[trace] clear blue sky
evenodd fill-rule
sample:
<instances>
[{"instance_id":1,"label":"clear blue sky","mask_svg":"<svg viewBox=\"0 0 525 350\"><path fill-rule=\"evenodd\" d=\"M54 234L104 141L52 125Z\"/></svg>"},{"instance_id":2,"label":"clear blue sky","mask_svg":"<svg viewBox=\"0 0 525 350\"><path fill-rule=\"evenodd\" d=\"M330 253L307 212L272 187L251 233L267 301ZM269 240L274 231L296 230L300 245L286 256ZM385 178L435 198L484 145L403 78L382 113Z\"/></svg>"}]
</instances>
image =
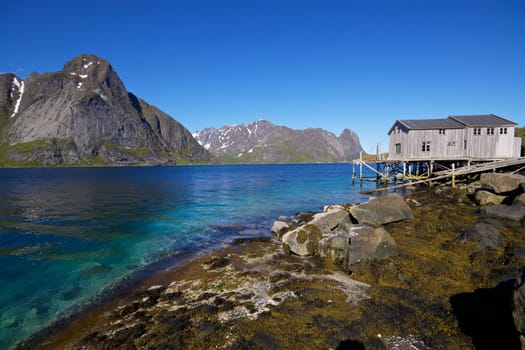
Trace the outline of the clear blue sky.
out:
<instances>
[{"instance_id":1,"label":"clear blue sky","mask_svg":"<svg viewBox=\"0 0 525 350\"><path fill-rule=\"evenodd\" d=\"M525 0L468 1L396 0L377 1L285 0L207 0L161 1L149 0L25 1L3 1L2 7L0 58L0 72L14 72L24 79L32 70L40 73L60 70L65 62L81 53L92 53L109 60L129 90L172 116L192 131L204 128L264 119L294 128L321 127L338 134L346 127L357 132L366 151L374 151L378 142L384 150L388 145L387 131L396 119L443 117L453 114L495 113L525 126Z\"/></svg>"}]
</instances>

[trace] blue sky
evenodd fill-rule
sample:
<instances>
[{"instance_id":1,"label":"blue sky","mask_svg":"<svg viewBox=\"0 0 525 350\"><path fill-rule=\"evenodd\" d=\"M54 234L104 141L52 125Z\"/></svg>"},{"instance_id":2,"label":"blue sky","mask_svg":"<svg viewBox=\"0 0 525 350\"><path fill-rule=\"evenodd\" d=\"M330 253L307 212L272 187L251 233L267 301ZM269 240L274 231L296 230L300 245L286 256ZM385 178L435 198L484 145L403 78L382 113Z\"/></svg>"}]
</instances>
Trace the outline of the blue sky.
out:
<instances>
[{"instance_id":1,"label":"blue sky","mask_svg":"<svg viewBox=\"0 0 525 350\"><path fill-rule=\"evenodd\" d=\"M153 0L27 1L21 0L2 3L0 72L13 72L24 78L31 72L60 71L64 63L81 53L92 53L109 60L129 90L172 116L192 131L204 128L264 119L294 128L322 127L338 135L345 127L357 132L366 151L373 153L378 142L384 150L388 147L388 130L396 119L444 117L450 115L495 113L525 126L525 1L499 0L487 1L377 0L345 1L317 0L211 0L157 1Z\"/></svg>"}]
</instances>

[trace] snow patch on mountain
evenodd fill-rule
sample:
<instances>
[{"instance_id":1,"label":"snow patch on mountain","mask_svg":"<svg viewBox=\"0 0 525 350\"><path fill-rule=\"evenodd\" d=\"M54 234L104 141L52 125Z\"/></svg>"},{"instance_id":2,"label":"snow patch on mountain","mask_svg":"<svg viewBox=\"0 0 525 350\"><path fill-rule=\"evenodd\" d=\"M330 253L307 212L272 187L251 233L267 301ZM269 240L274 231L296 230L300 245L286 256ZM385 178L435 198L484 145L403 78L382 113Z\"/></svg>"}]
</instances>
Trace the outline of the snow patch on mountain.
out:
<instances>
[{"instance_id":1,"label":"snow patch on mountain","mask_svg":"<svg viewBox=\"0 0 525 350\"><path fill-rule=\"evenodd\" d=\"M13 87L12 91L13 91L15 87L18 89L19 96L16 102L15 103L14 111L13 112L10 116L10 118L13 118L18 112L19 108L24 92L25 87L24 82L23 80L19 81L16 77L13 80ZM13 96L13 95L11 91L11 96Z\"/></svg>"}]
</instances>

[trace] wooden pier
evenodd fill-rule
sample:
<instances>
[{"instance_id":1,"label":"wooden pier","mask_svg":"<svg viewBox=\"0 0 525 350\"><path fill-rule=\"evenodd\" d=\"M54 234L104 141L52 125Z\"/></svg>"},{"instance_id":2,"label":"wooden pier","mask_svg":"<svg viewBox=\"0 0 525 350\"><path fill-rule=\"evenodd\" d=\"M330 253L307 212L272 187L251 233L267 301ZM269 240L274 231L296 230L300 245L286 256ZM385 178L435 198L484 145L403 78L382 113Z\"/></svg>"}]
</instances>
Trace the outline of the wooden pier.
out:
<instances>
[{"instance_id":1,"label":"wooden pier","mask_svg":"<svg viewBox=\"0 0 525 350\"><path fill-rule=\"evenodd\" d=\"M369 161L365 161L361 155L359 159L355 160L354 164L352 177L354 181L375 181L386 184L383 188L379 187L371 192L381 191L395 189L418 184L428 183L449 178L451 182L452 187L455 187L456 178L474 175L480 173L492 171L494 172L499 169L514 169L515 172L525 169L525 158L523 157L512 159L499 159L478 161L471 159L462 159L442 161L436 160L415 160L405 161L380 159ZM370 170L375 175L371 176L363 176L363 168ZM358 168L359 175L355 174Z\"/></svg>"}]
</instances>

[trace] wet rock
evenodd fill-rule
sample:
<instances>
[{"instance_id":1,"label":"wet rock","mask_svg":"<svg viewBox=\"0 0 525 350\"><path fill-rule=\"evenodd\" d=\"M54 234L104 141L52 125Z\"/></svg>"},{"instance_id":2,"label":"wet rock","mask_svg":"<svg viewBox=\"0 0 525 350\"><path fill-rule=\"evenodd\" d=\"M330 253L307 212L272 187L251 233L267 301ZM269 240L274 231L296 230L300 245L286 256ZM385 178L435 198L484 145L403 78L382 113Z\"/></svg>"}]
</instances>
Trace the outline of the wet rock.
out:
<instances>
[{"instance_id":1,"label":"wet rock","mask_svg":"<svg viewBox=\"0 0 525 350\"><path fill-rule=\"evenodd\" d=\"M487 248L503 248L503 237L499 231L493 226L489 224L485 223L478 223L466 229L458 239L459 240L464 243L468 240L478 242L478 249L483 250Z\"/></svg>"},{"instance_id":2,"label":"wet rock","mask_svg":"<svg viewBox=\"0 0 525 350\"><path fill-rule=\"evenodd\" d=\"M360 224L366 224L376 226L394 222L400 221L414 217L411 209L400 195L393 193L380 197L371 199L366 203L354 206L350 208L350 213L355 220Z\"/></svg>"},{"instance_id":3,"label":"wet rock","mask_svg":"<svg viewBox=\"0 0 525 350\"><path fill-rule=\"evenodd\" d=\"M287 223L283 221L275 221L272 226L271 231L272 236L276 237L279 240L281 240L282 236L290 229L290 225Z\"/></svg>"},{"instance_id":4,"label":"wet rock","mask_svg":"<svg viewBox=\"0 0 525 350\"><path fill-rule=\"evenodd\" d=\"M350 233L348 255L348 268L350 271L352 265L361 261L362 260L371 260L382 259L397 255L398 249L394 239L384 228L374 228L367 225L358 225L351 228Z\"/></svg>"},{"instance_id":5,"label":"wet rock","mask_svg":"<svg viewBox=\"0 0 525 350\"><path fill-rule=\"evenodd\" d=\"M486 187L492 190L497 194L506 193L514 191L520 188L520 184L525 183L525 176L520 175L516 174L502 173L485 173L481 175L481 183L482 187Z\"/></svg>"},{"instance_id":6,"label":"wet rock","mask_svg":"<svg viewBox=\"0 0 525 350\"><path fill-rule=\"evenodd\" d=\"M317 253L319 248L319 242L322 238L322 233L317 226L306 224L292 231L285 233L282 238L282 241L285 247L285 251L289 251L294 254L301 256L309 256L313 255Z\"/></svg>"},{"instance_id":7,"label":"wet rock","mask_svg":"<svg viewBox=\"0 0 525 350\"><path fill-rule=\"evenodd\" d=\"M321 231L323 235L331 235L335 233L342 232L348 232L348 231L352 225L349 213L341 208L333 207L335 208L331 208L326 212L315 214L309 224L314 225Z\"/></svg>"},{"instance_id":8,"label":"wet rock","mask_svg":"<svg viewBox=\"0 0 525 350\"><path fill-rule=\"evenodd\" d=\"M475 197L476 202L480 205L491 205L489 204L495 205L503 203L506 197L504 196L497 195L488 191L482 190L480 190L476 192Z\"/></svg>"},{"instance_id":9,"label":"wet rock","mask_svg":"<svg viewBox=\"0 0 525 350\"><path fill-rule=\"evenodd\" d=\"M212 270L223 268L230 264L230 260L228 258L224 257L212 257L212 258L204 263L206 265Z\"/></svg>"},{"instance_id":10,"label":"wet rock","mask_svg":"<svg viewBox=\"0 0 525 350\"><path fill-rule=\"evenodd\" d=\"M493 205L480 208L481 213L487 216L492 217L503 219L509 219L515 221L521 221L525 219L525 207L513 206L509 206L502 204L497 205Z\"/></svg>"}]
</instances>

